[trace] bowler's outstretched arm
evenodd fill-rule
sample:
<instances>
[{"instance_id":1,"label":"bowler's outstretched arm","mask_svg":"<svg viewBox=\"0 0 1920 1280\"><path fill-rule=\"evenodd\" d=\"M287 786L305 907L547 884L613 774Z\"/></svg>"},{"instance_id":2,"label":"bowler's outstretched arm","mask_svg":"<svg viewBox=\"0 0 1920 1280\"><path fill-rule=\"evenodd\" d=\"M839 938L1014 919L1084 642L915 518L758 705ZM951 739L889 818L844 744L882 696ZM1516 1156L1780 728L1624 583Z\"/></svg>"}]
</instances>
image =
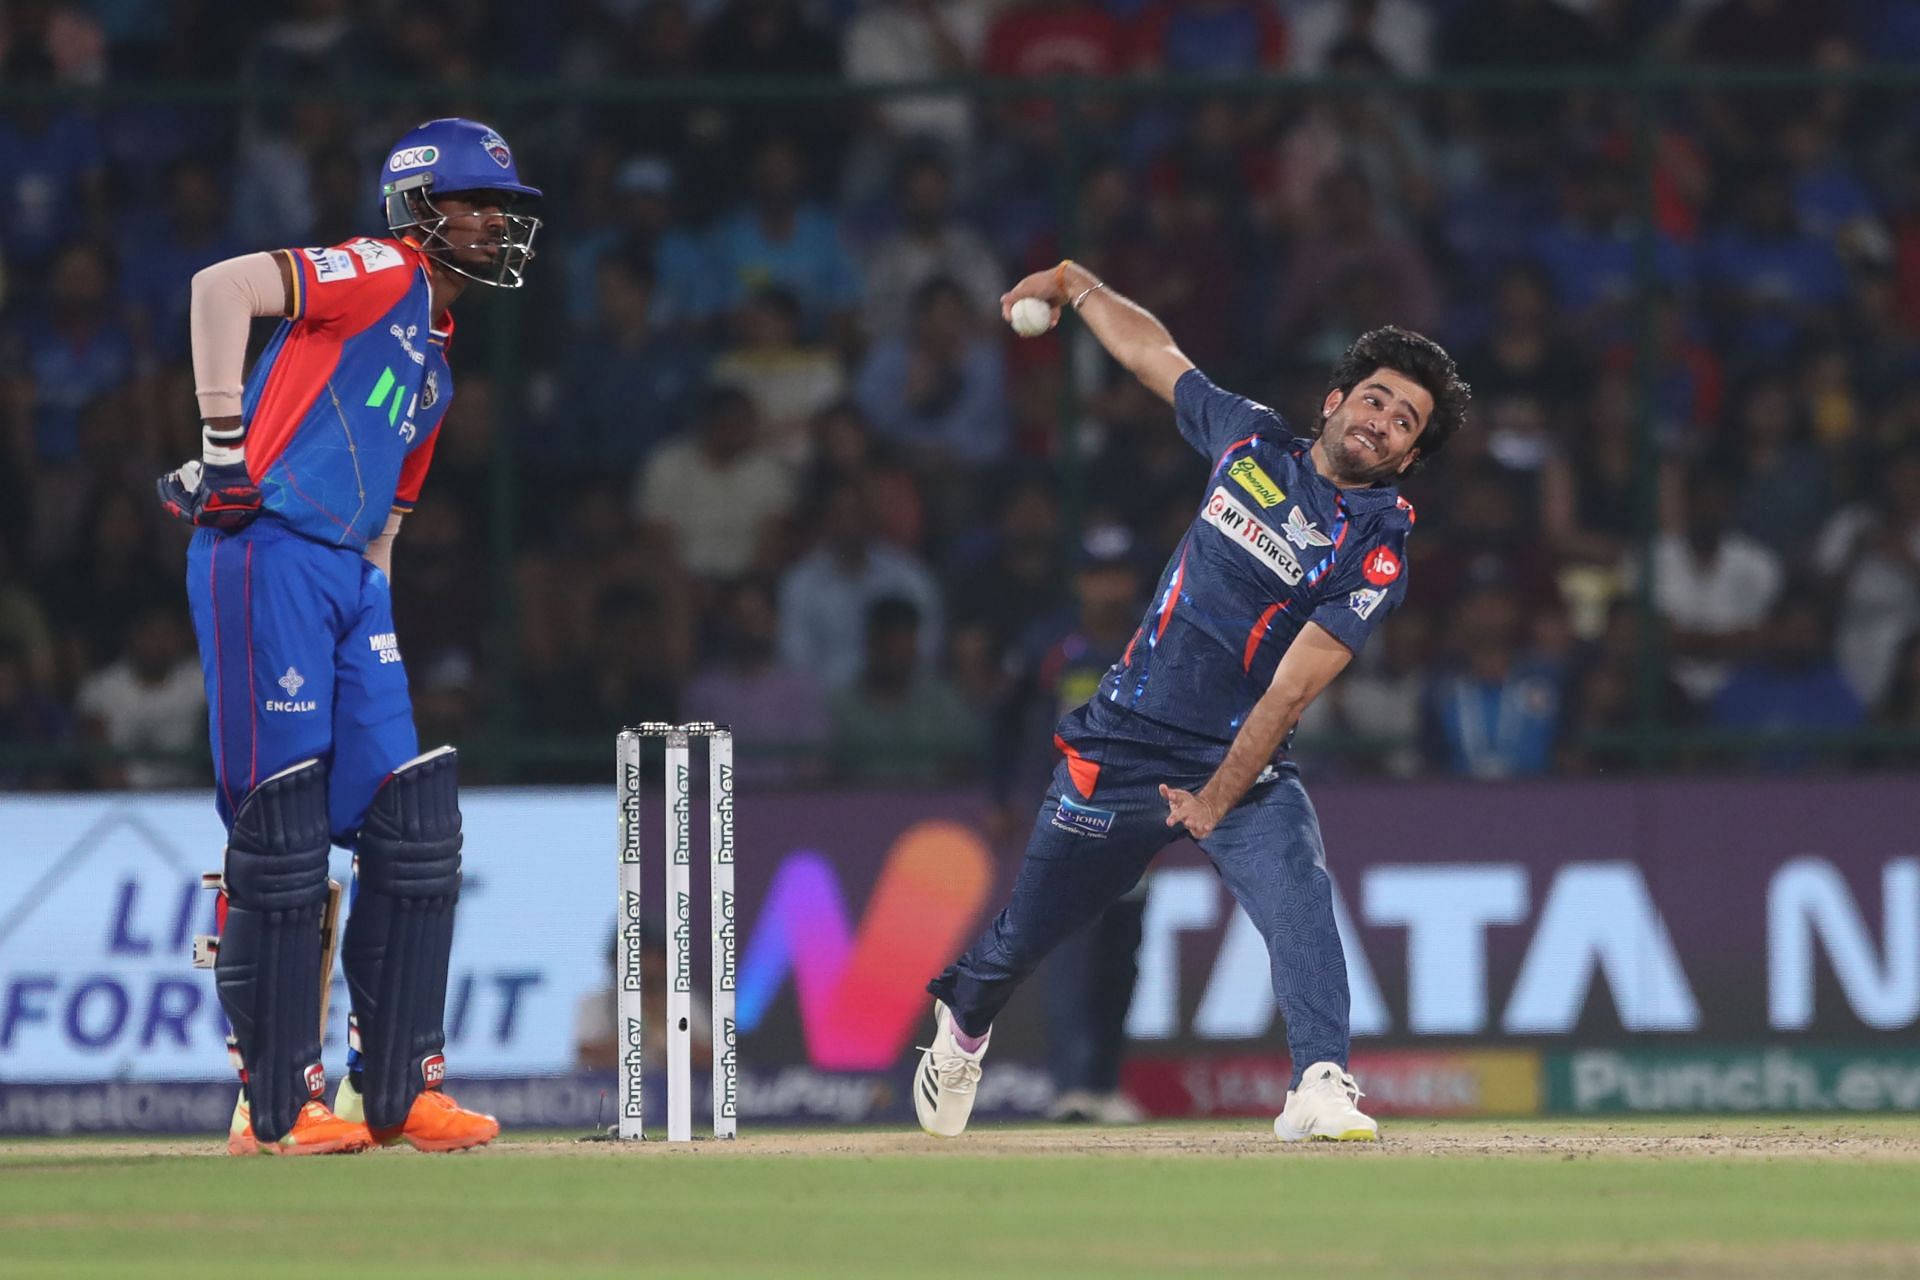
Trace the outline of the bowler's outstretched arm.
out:
<instances>
[{"instance_id":1,"label":"bowler's outstretched arm","mask_svg":"<svg viewBox=\"0 0 1920 1280\"><path fill-rule=\"evenodd\" d=\"M1110 288L1088 269L1068 259L1058 265L1023 278L1001 298L1003 319L1009 317L1012 304L1023 297L1036 297L1053 307L1053 321L1057 324L1063 307L1073 306L1108 353L1166 402L1173 404L1175 385L1182 374L1196 366L1176 345L1170 333L1150 312Z\"/></svg>"}]
</instances>

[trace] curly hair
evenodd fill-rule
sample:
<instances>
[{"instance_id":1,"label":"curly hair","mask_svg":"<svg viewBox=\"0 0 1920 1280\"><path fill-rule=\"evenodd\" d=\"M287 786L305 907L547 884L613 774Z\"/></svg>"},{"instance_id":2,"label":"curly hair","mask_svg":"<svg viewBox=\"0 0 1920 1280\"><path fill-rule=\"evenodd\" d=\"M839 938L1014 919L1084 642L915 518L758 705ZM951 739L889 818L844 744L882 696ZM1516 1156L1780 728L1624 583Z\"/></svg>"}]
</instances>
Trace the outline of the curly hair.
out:
<instances>
[{"instance_id":1,"label":"curly hair","mask_svg":"<svg viewBox=\"0 0 1920 1280\"><path fill-rule=\"evenodd\" d=\"M1459 376L1454 359L1439 344L1420 334L1387 324L1362 334L1347 348L1330 372L1328 391L1339 390L1346 397L1361 380L1378 369L1387 368L1412 379L1429 392L1433 400L1433 412L1417 440L1416 468L1438 453L1465 422L1472 387Z\"/></svg>"}]
</instances>

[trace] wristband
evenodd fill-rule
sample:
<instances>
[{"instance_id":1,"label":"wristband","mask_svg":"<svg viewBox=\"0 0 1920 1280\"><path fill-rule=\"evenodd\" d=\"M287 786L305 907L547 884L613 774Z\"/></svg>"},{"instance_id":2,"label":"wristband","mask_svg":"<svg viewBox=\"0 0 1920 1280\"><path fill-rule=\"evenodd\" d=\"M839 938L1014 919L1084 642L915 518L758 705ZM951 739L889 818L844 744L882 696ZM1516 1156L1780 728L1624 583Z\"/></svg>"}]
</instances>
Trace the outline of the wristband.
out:
<instances>
[{"instance_id":1,"label":"wristband","mask_svg":"<svg viewBox=\"0 0 1920 1280\"><path fill-rule=\"evenodd\" d=\"M231 429L217 429L211 423L202 422L203 447L202 462L208 466L230 466L243 464L245 460L245 443L247 428L244 423Z\"/></svg>"}]
</instances>

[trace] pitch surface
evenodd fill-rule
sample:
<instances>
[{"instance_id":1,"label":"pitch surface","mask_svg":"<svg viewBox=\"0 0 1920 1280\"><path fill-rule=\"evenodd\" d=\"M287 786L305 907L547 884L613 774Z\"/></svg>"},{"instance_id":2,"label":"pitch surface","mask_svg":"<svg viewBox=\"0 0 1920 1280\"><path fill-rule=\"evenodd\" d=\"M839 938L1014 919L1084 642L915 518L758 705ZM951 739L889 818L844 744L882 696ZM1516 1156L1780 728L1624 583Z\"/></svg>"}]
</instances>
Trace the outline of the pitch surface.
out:
<instances>
[{"instance_id":1,"label":"pitch surface","mask_svg":"<svg viewBox=\"0 0 1920 1280\"><path fill-rule=\"evenodd\" d=\"M1337 1274L1344 1277L1723 1277L1920 1275L1920 1116L1863 1121L1681 1119L1626 1122L1391 1122L1381 1145L1281 1147L1256 1122L1110 1129L986 1127L951 1143L886 1130L750 1134L734 1144L585 1144L554 1136L525 1136L464 1157L428 1157L400 1150L304 1161L230 1160L215 1141L41 1141L0 1144L0 1276L208 1276L240 1262L269 1264L276 1275L968 1275L1064 1276Z\"/></svg>"}]
</instances>

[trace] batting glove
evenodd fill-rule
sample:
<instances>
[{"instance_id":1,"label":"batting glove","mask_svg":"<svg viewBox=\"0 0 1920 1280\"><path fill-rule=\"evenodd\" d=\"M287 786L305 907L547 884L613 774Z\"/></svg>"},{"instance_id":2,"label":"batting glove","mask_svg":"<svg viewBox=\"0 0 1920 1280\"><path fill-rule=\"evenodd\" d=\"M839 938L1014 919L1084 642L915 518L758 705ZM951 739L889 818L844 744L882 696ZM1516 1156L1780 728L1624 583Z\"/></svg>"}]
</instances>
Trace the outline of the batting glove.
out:
<instances>
[{"instance_id":1,"label":"batting glove","mask_svg":"<svg viewBox=\"0 0 1920 1280\"><path fill-rule=\"evenodd\" d=\"M245 427L220 432L208 424L203 425L203 459L190 462L158 479L157 489L161 502L172 516L197 526L231 533L247 527L260 513L263 497L249 474L244 455Z\"/></svg>"}]
</instances>

